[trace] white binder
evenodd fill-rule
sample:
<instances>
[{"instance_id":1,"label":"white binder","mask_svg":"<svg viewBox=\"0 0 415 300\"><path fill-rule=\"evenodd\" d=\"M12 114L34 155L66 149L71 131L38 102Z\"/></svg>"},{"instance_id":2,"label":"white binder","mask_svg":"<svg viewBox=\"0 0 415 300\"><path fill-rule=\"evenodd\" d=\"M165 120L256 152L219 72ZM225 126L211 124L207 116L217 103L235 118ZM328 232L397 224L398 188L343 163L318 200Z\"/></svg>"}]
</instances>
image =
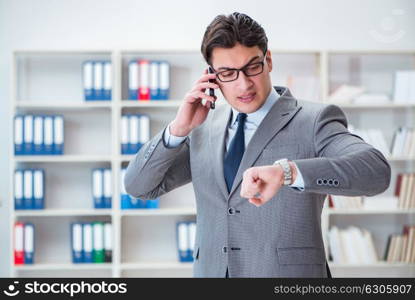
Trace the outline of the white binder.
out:
<instances>
[{"instance_id":1,"label":"white binder","mask_svg":"<svg viewBox=\"0 0 415 300\"><path fill-rule=\"evenodd\" d=\"M33 175L32 170L28 169L26 170L24 170L24 201L23 199L25 209L32 209L33 205L32 196L33 198Z\"/></svg>"},{"instance_id":2,"label":"white binder","mask_svg":"<svg viewBox=\"0 0 415 300\"><path fill-rule=\"evenodd\" d=\"M34 119L34 154L43 154L43 143L44 145L43 138L43 117L41 116L35 116Z\"/></svg>"},{"instance_id":3,"label":"white binder","mask_svg":"<svg viewBox=\"0 0 415 300\"><path fill-rule=\"evenodd\" d=\"M18 155L24 154L23 141L23 133L24 135L23 128L23 116L19 116L16 116L14 120L14 136L15 150L15 154Z\"/></svg>"},{"instance_id":4,"label":"white binder","mask_svg":"<svg viewBox=\"0 0 415 300\"><path fill-rule=\"evenodd\" d=\"M54 140L53 133L53 117L49 116L46 116L44 119L44 153L47 154L52 154L53 150L53 138Z\"/></svg>"},{"instance_id":5,"label":"white binder","mask_svg":"<svg viewBox=\"0 0 415 300\"><path fill-rule=\"evenodd\" d=\"M103 193L103 174L104 174L102 169L94 169L93 172L92 176L93 182L93 192L94 208L104 208Z\"/></svg>"},{"instance_id":6,"label":"white binder","mask_svg":"<svg viewBox=\"0 0 415 300\"><path fill-rule=\"evenodd\" d=\"M23 171L21 170L16 170L15 173L14 187L15 203L15 209L24 209L23 192Z\"/></svg>"},{"instance_id":7,"label":"white binder","mask_svg":"<svg viewBox=\"0 0 415 300\"><path fill-rule=\"evenodd\" d=\"M149 141L150 139L150 120L149 116L145 115L141 115L140 118L140 142L142 145Z\"/></svg>"},{"instance_id":8,"label":"white binder","mask_svg":"<svg viewBox=\"0 0 415 300\"><path fill-rule=\"evenodd\" d=\"M33 150L33 116L31 115L25 115L24 118L24 150L25 154L32 154Z\"/></svg>"},{"instance_id":9,"label":"white binder","mask_svg":"<svg viewBox=\"0 0 415 300\"><path fill-rule=\"evenodd\" d=\"M43 209L44 207L44 174L43 170L38 169L33 171L33 182L34 186L33 189L34 193L34 197L33 208L36 209Z\"/></svg>"}]
</instances>

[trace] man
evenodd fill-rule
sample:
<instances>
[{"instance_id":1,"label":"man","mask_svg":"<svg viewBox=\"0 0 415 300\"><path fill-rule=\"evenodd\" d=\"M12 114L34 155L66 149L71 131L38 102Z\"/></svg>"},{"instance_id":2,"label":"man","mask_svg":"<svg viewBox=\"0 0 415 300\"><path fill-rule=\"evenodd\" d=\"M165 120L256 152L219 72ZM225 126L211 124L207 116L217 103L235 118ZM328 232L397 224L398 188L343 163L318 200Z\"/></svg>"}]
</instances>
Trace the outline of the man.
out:
<instances>
[{"instance_id":1,"label":"man","mask_svg":"<svg viewBox=\"0 0 415 300\"><path fill-rule=\"evenodd\" d=\"M355 196L360 195L372 196L386 190L390 181L390 167L382 154L357 136L347 132L347 119L339 107L296 100L286 87L272 87L270 77L273 66L265 32L259 24L244 14L234 13L228 16L218 15L206 29L201 48L205 61L214 69L214 74L204 73L186 96L173 121L161 132L145 144L128 166L125 181L126 191L133 196L146 199L155 198L192 181L197 201L197 233L194 255L194 276L199 277L331 277L326 261L321 228L321 211L327 194ZM217 99L204 93L207 88L220 89L229 105L217 105L216 110L211 110L211 103ZM216 83L208 82L215 78Z\"/></svg>"}]
</instances>

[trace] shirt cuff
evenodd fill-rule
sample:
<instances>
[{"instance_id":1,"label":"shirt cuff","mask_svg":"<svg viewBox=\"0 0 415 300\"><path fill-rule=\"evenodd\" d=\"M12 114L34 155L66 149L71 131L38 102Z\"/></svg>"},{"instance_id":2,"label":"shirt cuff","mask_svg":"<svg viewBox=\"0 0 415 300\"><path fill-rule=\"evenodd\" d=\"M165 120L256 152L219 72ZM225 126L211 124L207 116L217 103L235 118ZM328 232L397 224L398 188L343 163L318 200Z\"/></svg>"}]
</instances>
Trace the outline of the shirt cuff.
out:
<instances>
[{"instance_id":1,"label":"shirt cuff","mask_svg":"<svg viewBox=\"0 0 415 300\"><path fill-rule=\"evenodd\" d=\"M187 136L181 137L175 136L170 133L170 124L169 124L166 129L163 137L165 145L170 148L174 148L179 146L182 142L184 142Z\"/></svg>"},{"instance_id":2,"label":"shirt cuff","mask_svg":"<svg viewBox=\"0 0 415 300\"><path fill-rule=\"evenodd\" d=\"M300 191L304 191L304 182L303 177L299 169L295 163L294 161L293 163L297 171L297 175L295 181L290 185L289 186Z\"/></svg>"}]
</instances>

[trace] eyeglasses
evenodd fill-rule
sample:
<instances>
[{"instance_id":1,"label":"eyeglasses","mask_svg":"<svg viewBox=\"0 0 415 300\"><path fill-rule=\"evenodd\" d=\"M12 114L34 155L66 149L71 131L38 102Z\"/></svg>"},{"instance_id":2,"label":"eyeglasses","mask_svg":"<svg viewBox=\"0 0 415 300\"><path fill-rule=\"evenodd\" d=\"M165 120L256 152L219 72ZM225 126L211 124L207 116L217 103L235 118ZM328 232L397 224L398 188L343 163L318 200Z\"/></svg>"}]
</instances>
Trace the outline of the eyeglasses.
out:
<instances>
[{"instance_id":1,"label":"eyeglasses","mask_svg":"<svg viewBox=\"0 0 415 300\"><path fill-rule=\"evenodd\" d=\"M235 68L230 68L223 71L217 72L215 72L218 79L222 82L229 82L237 80L239 76L239 72L241 71L243 72L245 76L250 77L258 75L262 73L263 72L266 55L264 55L263 61L255 63L251 63L239 69Z\"/></svg>"}]
</instances>

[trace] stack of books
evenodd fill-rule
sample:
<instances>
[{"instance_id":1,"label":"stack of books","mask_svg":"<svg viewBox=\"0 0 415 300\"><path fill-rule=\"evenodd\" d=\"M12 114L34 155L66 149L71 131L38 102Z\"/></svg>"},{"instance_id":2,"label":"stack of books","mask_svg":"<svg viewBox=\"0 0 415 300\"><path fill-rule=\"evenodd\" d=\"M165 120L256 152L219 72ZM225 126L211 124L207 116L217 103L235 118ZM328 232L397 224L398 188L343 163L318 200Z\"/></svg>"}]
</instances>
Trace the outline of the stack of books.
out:
<instances>
[{"instance_id":1,"label":"stack of books","mask_svg":"<svg viewBox=\"0 0 415 300\"><path fill-rule=\"evenodd\" d=\"M393 234L389 236L384 256L384 260L388 262L394 262L415 263L415 226L404 225L402 234Z\"/></svg>"},{"instance_id":2,"label":"stack of books","mask_svg":"<svg viewBox=\"0 0 415 300\"><path fill-rule=\"evenodd\" d=\"M368 230L358 228L354 226L351 226L346 229L340 229L333 225L329 231L329 246L332 259L334 263L345 264L370 264L378 262L378 257L376 252L371 234Z\"/></svg>"}]
</instances>

